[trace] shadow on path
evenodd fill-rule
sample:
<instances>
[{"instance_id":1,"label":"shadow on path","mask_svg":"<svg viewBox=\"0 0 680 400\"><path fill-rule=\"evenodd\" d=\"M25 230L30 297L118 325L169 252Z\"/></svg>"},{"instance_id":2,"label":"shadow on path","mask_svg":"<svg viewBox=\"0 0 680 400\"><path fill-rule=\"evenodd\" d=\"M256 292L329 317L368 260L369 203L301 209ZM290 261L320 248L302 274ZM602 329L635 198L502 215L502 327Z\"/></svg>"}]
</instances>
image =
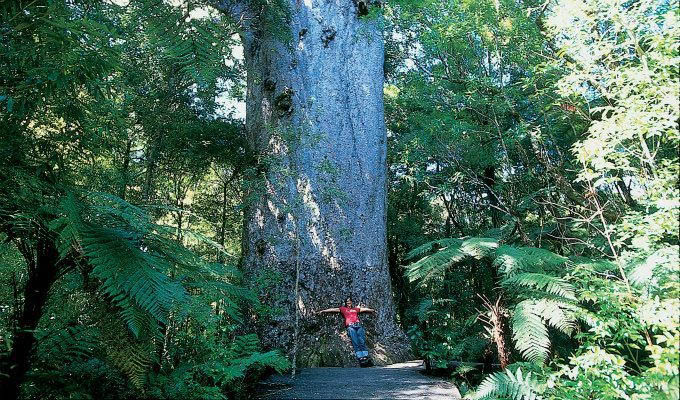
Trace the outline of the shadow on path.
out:
<instances>
[{"instance_id":1,"label":"shadow on path","mask_svg":"<svg viewBox=\"0 0 680 400\"><path fill-rule=\"evenodd\" d=\"M458 390L454 385L443 380L426 376L421 373L424 369L420 360L380 367L364 368L307 368L298 370L295 378L291 378L289 374L285 375L275 375L262 382L258 387L257 398L262 399L369 399L414 399L452 400L461 398Z\"/></svg>"}]
</instances>

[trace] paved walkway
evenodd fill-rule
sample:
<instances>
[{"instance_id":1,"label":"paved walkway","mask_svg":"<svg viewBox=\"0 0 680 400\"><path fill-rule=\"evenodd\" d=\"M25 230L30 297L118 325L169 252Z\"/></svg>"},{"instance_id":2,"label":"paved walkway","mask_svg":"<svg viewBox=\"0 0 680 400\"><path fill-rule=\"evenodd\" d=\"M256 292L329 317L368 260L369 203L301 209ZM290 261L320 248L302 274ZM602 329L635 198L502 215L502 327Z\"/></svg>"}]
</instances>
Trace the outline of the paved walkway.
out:
<instances>
[{"instance_id":1,"label":"paved walkway","mask_svg":"<svg viewBox=\"0 0 680 400\"><path fill-rule=\"evenodd\" d=\"M258 399L302 399L306 400L327 399L405 399L414 400L421 399L444 400L460 399L461 397L455 385L440 379L429 377L421 373L424 369L420 360L382 367L360 368L308 368L298 370L295 378L291 379L290 374L273 376L261 383L258 392Z\"/></svg>"}]
</instances>

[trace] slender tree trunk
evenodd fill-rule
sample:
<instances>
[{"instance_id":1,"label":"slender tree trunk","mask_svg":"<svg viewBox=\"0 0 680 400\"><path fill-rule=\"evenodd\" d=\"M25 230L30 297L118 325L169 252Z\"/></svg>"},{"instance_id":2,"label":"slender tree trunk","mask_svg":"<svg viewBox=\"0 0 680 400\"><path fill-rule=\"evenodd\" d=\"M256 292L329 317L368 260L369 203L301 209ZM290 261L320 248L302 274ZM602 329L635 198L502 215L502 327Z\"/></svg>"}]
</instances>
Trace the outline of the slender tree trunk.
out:
<instances>
[{"instance_id":1,"label":"slender tree trunk","mask_svg":"<svg viewBox=\"0 0 680 400\"><path fill-rule=\"evenodd\" d=\"M129 173L130 155L132 143L132 139L128 139L126 143L126 149L124 155L122 170L122 179L119 191L119 197L125 201L126 196L127 186L129 182Z\"/></svg>"},{"instance_id":2,"label":"slender tree trunk","mask_svg":"<svg viewBox=\"0 0 680 400\"><path fill-rule=\"evenodd\" d=\"M154 191L153 184L154 175L156 164L156 151L154 143L150 143L146 149L145 159L146 166L145 177L142 194L145 202L150 202L154 196L153 189Z\"/></svg>"},{"instance_id":3,"label":"slender tree trunk","mask_svg":"<svg viewBox=\"0 0 680 400\"><path fill-rule=\"evenodd\" d=\"M219 244L224 248L226 240L226 227L227 205L227 197L228 181L225 179L223 179L222 184L222 195L220 223L219 234ZM222 262L224 257L222 253L218 253L218 262Z\"/></svg>"},{"instance_id":4,"label":"slender tree trunk","mask_svg":"<svg viewBox=\"0 0 680 400\"><path fill-rule=\"evenodd\" d=\"M377 19L359 18L359 11L353 0L290 0L289 38L286 42L260 30L264 23L252 23L243 35L247 76L247 110L246 125L250 144L258 155L260 180L245 194L250 201L245 212L244 266L250 278L269 276L273 282L260 298L275 311L272 317L258 322L258 330L265 346L281 348L297 361L298 366L327 365L354 365L354 356L339 314L314 315L317 310L341 305L344 298L351 295L355 302L376 309L376 315L362 315L374 361L384 363L405 359L409 352L408 340L396 322L386 254L386 134L383 105L383 42Z\"/></svg>"},{"instance_id":5,"label":"slender tree trunk","mask_svg":"<svg viewBox=\"0 0 680 400\"><path fill-rule=\"evenodd\" d=\"M491 216L492 222L492 226L496 228L500 227L501 221L498 206L499 208L499 200L495 192L495 185L496 181L495 176L495 166L487 166L484 170L484 174L482 180L486 187L485 189L488 199L489 203L491 206L489 210Z\"/></svg>"},{"instance_id":6,"label":"slender tree trunk","mask_svg":"<svg viewBox=\"0 0 680 400\"><path fill-rule=\"evenodd\" d=\"M30 368L30 360L35 344L35 337L34 332L43 313L43 309L48 297L49 290L58 276L58 265L59 255L52 238L47 235L40 235L36 241L34 254L24 254L29 269L28 278L24 291L24 298L23 307L17 323L17 328L13 338L12 348L8 358L3 363L3 370L0 376L0 391L5 399L18 399L20 387L26 373Z\"/></svg>"}]
</instances>

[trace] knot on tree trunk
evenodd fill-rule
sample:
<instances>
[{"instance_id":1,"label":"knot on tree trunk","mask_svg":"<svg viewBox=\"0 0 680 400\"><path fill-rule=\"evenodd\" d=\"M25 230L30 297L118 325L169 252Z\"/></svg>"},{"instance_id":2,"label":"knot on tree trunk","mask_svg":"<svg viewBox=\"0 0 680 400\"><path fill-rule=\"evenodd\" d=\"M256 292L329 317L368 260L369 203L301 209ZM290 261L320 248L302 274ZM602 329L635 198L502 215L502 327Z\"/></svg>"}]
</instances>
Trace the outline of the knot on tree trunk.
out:
<instances>
[{"instance_id":1,"label":"knot on tree trunk","mask_svg":"<svg viewBox=\"0 0 680 400\"><path fill-rule=\"evenodd\" d=\"M327 27L322 30L321 40L325 49L326 48L328 47L331 41L335 38L336 34L336 30L332 27Z\"/></svg>"},{"instance_id":2,"label":"knot on tree trunk","mask_svg":"<svg viewBox=\"0 0 680 400\"><path fill-rule=\"evenodd\" d=\"M276 110L277 115L281 118L286 117L291 115L293 111L293 103L292 99L294 92L291 88L287 87L278 95L277 95L274 101L274 106Z\"/></svg>"},{"instance_id":3,"label":"knot on tree trunk","mask_svg":"<svg viewBox=\"0 0 680 400\"><path fill-rule=\"evenodd\" d=\"M357 14L359 17L364 16L369 14L370 8L372 6L382 7L382 0L353 0L357 10Z\"/></svg>"}]
</instances>

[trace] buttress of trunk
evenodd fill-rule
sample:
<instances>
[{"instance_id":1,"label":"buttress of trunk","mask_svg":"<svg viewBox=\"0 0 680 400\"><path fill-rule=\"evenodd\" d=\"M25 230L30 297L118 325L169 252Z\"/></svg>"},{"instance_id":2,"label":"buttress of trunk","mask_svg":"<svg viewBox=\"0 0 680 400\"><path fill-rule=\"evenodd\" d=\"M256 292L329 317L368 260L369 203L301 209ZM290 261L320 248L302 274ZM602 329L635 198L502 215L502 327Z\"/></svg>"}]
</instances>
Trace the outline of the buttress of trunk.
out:
<instances>
[{"instance_id":1,"label":"buttress of trunk","mask_svg":"<svg viewBox=\"0 0 680 400\"><path fill-rule=\"evenodd\" d=\"M42 236L37 239L35 247L35 257L26 257L28 268L28 278L24 291L24 301L17 325L17 329L14 334L11 351L8 358L3 363L3 370L0 376L0 391L5 399L18 399L20 387L26 373L30 368L30 360L35 344L34 332L42 315L49 291L58 276L58 266L59 254L51 237Z\"/></svg>"},{"instance_id":2,"label":"buttress of trunk","mask_svg":"<svg viewBox=\"0 0 680 400\"><path fill-rule=\"evenodd\" d=\"M250 185L246 197L243 263L250 282L261 281L255 278L269 277L273 284L260 297L274 312L270 318L258 321L257 329L265 346L279 348L291 356L297 342L299 350L296 358L298 366L324 365L329 366L354 365L356 361L339 314L314 315L317 310L339 306L347 296L352 296L355 303L377 309L376 315L362 314L361 319L366 328L368 345L377 364L403 360L409 356L408 339L396 322L386 252L386 134L383 105L383 43L378 20L370 18L359 18L356 6L352 1L330 2L319 0L291 1L288 27L291 37L287 42L258 29L266 24L251 23L242 35L247 73L246 127L250 146L258 155L260 181Z\"/></svg>"}]
</instances>

